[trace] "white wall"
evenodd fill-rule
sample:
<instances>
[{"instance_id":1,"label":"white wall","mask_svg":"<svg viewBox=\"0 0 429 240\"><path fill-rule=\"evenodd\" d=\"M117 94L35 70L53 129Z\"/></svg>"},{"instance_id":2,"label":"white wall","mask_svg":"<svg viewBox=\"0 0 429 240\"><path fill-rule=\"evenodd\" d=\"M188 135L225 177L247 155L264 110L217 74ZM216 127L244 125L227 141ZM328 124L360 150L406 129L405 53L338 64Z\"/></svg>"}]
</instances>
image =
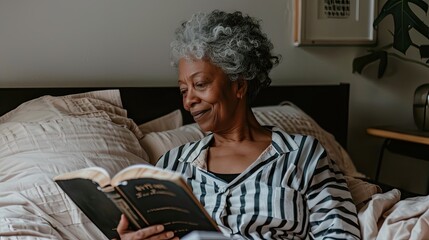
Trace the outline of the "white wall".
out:
<instances>
[{"instance_id":1,"label":"white wall","mask_svg":"<svg viewBox=\"0 0 429 240\"><path fill-rule=\"evenodd\" d=\"M359 170L370 176L375 175L375 163L382 140L366 135L365 129L369 126L388 124L403 124L413 126L412 111L413 94L416 87L429 81L429 69L424 67L390 58L385 78L376 79L377 64L369 66L362 75L352 74L352 59L366 52L366 47L294 47L292 43L292 0L122 0L75 0L71 1L51 0L0 0L0 87L31 86L176 86L176 71L169 66L169 44L173 37L173 32L180 22L186 19L194 12L216 9L231 10L239 10L261 19L263 28L275 46L275 52L283 55L283 61L272 73L273 85L298 84L322 84L346 82L351 84L349 142L349 152ZM416 191L423 191L426 185L428 164L407 159L404 165L404 160L386 161L381 179L391 183L397 183ZM390 18L380 26L379 40L382 44L391 41L387 28L392 28ZM404 177L404 170L411 166L410 161L417 165L412 170L411 177ZM415 174L421 174L416 185Z\"/></svg>"}]
</instances>

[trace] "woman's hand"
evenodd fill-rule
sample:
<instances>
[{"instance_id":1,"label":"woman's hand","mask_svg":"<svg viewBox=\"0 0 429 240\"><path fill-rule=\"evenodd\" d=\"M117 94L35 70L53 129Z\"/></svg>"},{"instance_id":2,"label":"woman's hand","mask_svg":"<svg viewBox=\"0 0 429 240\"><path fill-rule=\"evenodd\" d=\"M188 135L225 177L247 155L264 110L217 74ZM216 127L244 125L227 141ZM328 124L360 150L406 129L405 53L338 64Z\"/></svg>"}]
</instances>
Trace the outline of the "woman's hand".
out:
<instances>
[{"instance_id":1,"label":"woman's hand","mask_svg":"<svg viewBox=\"0 0 429 240\"><path fill-rule=\"evenodd\" d=\"M175 240L179 240L179 238L178 237L174 237L174 233L170 231L168 232L164 232L164 226L162 225L156 225L141 229L137 231L132 231L128 230L129 223L127 218L122 214L121 217L120 221L117 227L117 232L119 233L120 237L121 240L135 240L139 239L156 240L165 240L170 239Z\"/></svg>"}]
</instances>

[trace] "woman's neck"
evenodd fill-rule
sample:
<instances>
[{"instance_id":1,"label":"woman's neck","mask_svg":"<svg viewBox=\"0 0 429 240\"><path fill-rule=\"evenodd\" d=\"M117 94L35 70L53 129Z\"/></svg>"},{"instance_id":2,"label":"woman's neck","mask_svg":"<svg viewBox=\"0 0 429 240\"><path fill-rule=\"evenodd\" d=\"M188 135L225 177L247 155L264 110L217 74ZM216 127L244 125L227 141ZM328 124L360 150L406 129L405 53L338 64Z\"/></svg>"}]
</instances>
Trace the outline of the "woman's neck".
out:
<instances>
[{"instance_id":1,"label":"woman's neck","mask_svg":"<svg viewBox=\"0 0 429 240\"><path fill-rule=\"evenodd\" d=\"M235 124L228 128L218 132L213 132L214 136L213 146L219 146L219 144L232 144L245 141L251 141L249 142L258 141L271 141L271 131L270 131L259 124L251 110L246 113L246 116L243 120L235 122Z\"/></svg>"}]
</instances>

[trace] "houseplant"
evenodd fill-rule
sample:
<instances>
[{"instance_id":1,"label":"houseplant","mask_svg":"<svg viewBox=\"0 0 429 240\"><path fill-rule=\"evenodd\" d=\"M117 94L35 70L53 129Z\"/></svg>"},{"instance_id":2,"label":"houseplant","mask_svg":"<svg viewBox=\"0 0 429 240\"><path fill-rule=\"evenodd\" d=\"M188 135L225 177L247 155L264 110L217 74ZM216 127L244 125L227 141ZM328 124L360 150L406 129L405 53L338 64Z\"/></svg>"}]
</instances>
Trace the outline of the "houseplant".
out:
<instances>
[{"instance_id":1,"label":"houseplant","mask_svg":"<svg viewBox=\"0 0 429 240\"><path fill-rule=\"evenodd\" d=\"M429 39L429 27L415 14L419 11L423 11L427 17L428 9L428 4L423 0L387 0L381 9L380 13L373 22L373 27L378 29L380 22L384 20L387 16L392 15L393 19L394 29L391 33L393 38L393 42L383 46L370 49L368 54L363 56L358 57L353 60L353 73L356 72L360 74L367 65L376 61L379 61L378 70L378 78L380 78L384 75L387 65L389 57L395 57L407 61L419 64L429 68L429 46L424 44L419 44L412 40L412 37L409 31L413 29L426 38L425 41ZM405 57L410 47L414 47L419 49L421 60L417 60ZM422 59L428 59L425 61Z\"/></svg>"}]
</instances>

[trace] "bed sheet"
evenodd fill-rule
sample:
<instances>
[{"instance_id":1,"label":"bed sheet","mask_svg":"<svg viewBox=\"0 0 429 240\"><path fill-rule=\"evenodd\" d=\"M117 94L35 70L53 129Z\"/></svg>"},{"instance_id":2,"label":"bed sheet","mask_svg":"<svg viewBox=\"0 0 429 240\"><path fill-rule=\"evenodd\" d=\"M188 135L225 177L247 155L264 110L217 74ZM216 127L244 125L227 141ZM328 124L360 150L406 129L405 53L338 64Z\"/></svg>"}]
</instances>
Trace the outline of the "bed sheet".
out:
<instances>
[{"instance_id":1,"label":"bed sheet","mask_svg":"<svg viewBox=\"0 0 429 240\"><path fill-rule=\"evenodd\" d=\"M390 240L394 239L421 240L429 239L429 196L412 197L401 200L400 190L394 189L385 193L375 194L370 202L359 211L358 216L361 228L362 239L375 240Z\"/></svg>"}]
</instances>

